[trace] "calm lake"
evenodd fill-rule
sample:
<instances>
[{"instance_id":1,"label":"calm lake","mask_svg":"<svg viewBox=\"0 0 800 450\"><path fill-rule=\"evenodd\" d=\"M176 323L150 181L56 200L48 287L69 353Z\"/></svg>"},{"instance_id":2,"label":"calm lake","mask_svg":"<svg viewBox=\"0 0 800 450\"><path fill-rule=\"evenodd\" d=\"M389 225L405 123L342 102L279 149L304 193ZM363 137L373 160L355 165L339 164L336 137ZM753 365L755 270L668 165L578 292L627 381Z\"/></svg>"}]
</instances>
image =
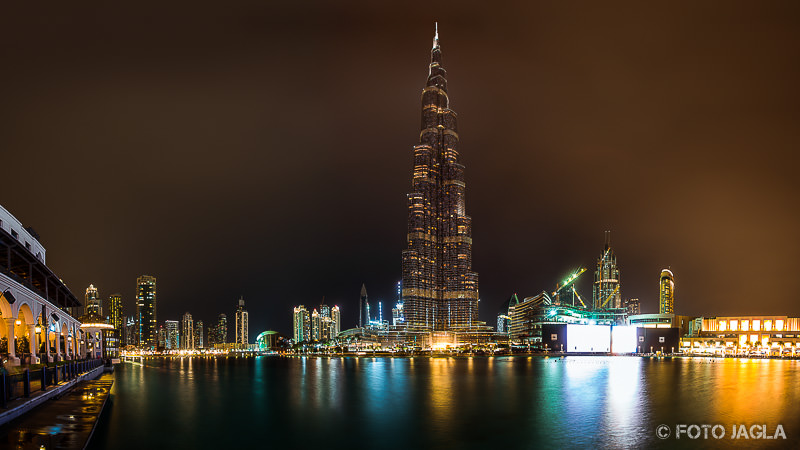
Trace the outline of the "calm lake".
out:
<instances>
[{"instance_id":1,"label":"calm lake","mask_svg":"<svg viewBox=\"0 0 800 450\"><path fill-rule=\"evenodd\" d=\"M461 358L314 358L265 356L253 358L219 358L147 359L142 363L118 364L112 399L97 428L90 448L317 448L322 449L447 448L628 447L786 447L800 444L800 361L729 359L652 359L636 357L535 357L521 356ZM724 429L723 438L690 439L692 432L675 439L676 424L717 426L716 436ZM734 430L763 424L771 438L780 424L787 439L752 440L761 428L734 439ZM658 425L667 425L671 434L664 440L656 436Z\"/></svg>"}]
</instances>

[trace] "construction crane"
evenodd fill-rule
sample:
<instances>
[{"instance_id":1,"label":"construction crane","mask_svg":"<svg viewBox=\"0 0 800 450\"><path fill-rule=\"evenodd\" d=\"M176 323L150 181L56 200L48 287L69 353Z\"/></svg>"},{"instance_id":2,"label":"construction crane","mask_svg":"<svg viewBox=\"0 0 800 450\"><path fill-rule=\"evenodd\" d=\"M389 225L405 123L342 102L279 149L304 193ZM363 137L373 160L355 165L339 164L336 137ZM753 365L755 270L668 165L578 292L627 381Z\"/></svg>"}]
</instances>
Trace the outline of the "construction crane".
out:
<instances>
[{"instance_id":1,"label":"construction crane","mask_svg":"<svg viewBox=\"0 0 800 450\"><path fill-rule=\"evenodd\" d=\"M617 285L610 295L604 300L600 307L601 308L605 308L605 307L608 303L615 295L618 291L620 287L618 283Z\"/></svg>"},{"instance_id":2,"label":"construction crane","mask_svg":"<svg viewBox=\"0 0 800 450\"><path fill-rule=\"evenodd\" d=\"M587 308L583 301L577 293L575 289L573 284L581 274L588 270L585 268L580 268L564 280L561 284L557 284L556 290L552 292L553 297L559 296L559 302L561 298L559 293L563 291L568 287L570 287L572 292L577 296L584 308ZM573 298L573 307L574 305L574 296Z\"/></svg>"}]
</instances>

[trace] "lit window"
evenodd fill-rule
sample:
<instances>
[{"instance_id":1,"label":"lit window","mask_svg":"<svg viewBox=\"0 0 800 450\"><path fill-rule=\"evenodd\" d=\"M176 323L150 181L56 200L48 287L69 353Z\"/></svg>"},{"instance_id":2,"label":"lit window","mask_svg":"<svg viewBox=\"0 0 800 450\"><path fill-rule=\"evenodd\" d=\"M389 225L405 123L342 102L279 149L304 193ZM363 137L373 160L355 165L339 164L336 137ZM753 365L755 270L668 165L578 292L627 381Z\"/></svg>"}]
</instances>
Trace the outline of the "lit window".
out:
<instances>
[{"instance_id":1,"label":"lit window","mask_svg":"<svg viewBox=\"0 0 800 450\"><path fill-rule=\"evenodd\" d=\"M775 321L775 330L778 331L783 331L784 323L784 321L780 319Z\"/></svg>"},{"instance_id":2,"label":"lit window","mask_svg":"<svg viewBox=\"0 0 800 450\"><path fill-rule=\"evenodd\" d=\"M731 320L730 323L730 330L733 331L738 331L738 320Z\"/></svg>"},{"instance_id":3,"label":"lit window","mask_svg":"<svg viewBox=\"0 0 800 450\"><path fill-rule=\"evenodd\" d=\"M726 331L727 329L727 321L722 320L720 321L719 322L719 331Z\"/></svg>"},{"instance_id":4,"label":"lit window","mask_svg":"<svg viewBox=\"0 0 800 450\"><path fill-rule=\"evenodd\" d=\"M752 330L755 331L760 331L760 325L761 321L759 319L755 319L754 321L753 319Z\"/></svg>"},{"instance_id":5,"label":"lit window","mask_svg":"<svg viewBox=\"0 0 800 450\"><path fill-rule=\"evenodd\" d=\"M741 331L748 331L749 329L749 321L747 320L742 320L741 325Z\"/></svg>"},{"instance_id":6,"label":"lit window","mask_svg":"<svg viewBox=\"0 0 800 450\"><path fill-rule=\"evenodd\" d=\"M764 324L764 331L771 331L772 329L772 321L770 320L765 320L763 326Z\"/></svg>"}]
</instances>

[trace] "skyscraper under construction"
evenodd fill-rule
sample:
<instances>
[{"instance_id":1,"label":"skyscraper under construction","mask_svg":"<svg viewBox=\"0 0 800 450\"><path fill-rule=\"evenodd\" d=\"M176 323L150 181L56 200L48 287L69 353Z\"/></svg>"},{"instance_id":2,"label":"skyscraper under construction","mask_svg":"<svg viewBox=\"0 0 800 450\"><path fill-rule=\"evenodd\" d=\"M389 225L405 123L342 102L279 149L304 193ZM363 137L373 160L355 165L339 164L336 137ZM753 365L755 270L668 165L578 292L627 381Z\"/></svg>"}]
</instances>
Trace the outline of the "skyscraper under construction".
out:
<instances>
[{"instance_id":1,"label":"skyscraper under construction","mask_svg":"<svg viewBox=\"0 0 800 450\"><path fill-rule=\"evenodd\" d=\"M441 63L442 59L437 28L432 47L427 83L422 92L421 130L418 144L414 148L414 164L411 193L407 195L408 212L407 249L402 252L402 297L404 304L405 323L410 327L434 330L464 330L478 325L478 274L472 271L472 256L471 217L466 215L465 198L464 166L459 162L457 122L456 112L449 108L447 89L446 72Z\"/></svg>"},{"instance_id":2,"label":"skyscraper under construction","mask_svg":"<svg viewBox=\"0 0 800 450\"><path fill-rule=\"evenodd\" d=\"M593 289L593 309L598 309L621 308L622 304L620 289L620 278L615 255L610 243L611 231L605 231L605 246L603 254L597 261Z\"/></svg>"}]
</instances>

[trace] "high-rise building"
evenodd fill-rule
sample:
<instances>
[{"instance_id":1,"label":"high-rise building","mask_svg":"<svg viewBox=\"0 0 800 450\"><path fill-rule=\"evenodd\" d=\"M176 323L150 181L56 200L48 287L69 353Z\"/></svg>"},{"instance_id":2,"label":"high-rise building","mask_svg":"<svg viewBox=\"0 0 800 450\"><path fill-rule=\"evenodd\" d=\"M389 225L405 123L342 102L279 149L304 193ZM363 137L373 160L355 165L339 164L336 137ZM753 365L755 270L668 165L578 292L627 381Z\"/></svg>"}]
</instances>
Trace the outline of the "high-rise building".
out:
<instances>
[{"instance_id":1,"label":"high-rise building","mask_svg":"<svg viewBox=\"0 0 800 450\"><path fill-rule=\"evenodd\" d=\"M215 344L227 344L227 318L225 314L220 314L216 325L215 336Z\"/></svg>"},{"instance_id":2,"label":"high-rise building","mask_svg":"<svg viewBox=\"0 0 800 450\"><path fill-rule=\"evenodd\" d=\"M166 337L165 349L169 350L176 350L180 348L180 344L179 321L170 320L165 321Z\"/></svg>"},{"instance_id":3,"label":"high-rise building","mask_svg":"<svg viewBox=\"0 0 800 450\"><path fill-rule=\"evenodd\" d=\"M624 304L626 311L628 315L637 315L641 314L640 309L640 303L638 298L634 298L630 299L626 299Z\"/></svg>"},{"instance_id":4,"label":"high-rise building","mask_svg":"<svg viewBox=\"0 0 800 450\"><path fill-rule=\"evenodd\" d=\"M123 346L138 346L138 326L135 316L128 316L125 320L125 324L123 336Z\"/></svg>"},{"instance_id":5,"label":"high-rise building","mask_svg":"<svg viewBox=\"0 0 800 450\"><path fill-rule=\"evenodd\" d=\"M307 309L303 305L299 305L293 309L293 337L294 343L299 343L305 341L307 342L311 340L310 320L310 316Z\"/></svg>"},{"instance_id":6,"label":"high-rise building","mask_svg":"<svg viewBox=\"0 0 800 450\"><path fill-rule=\"evenodd\" d=\"M662 269L660 277L659 302L659 314L675 314L674 305L674 277L673 272L669 269Z\"/></svg>"},{"instance_id":7,"label":"high-rise building","mask_svg":"<svg viewBox=\"0 0 800 450\"><path fill-rule=\"evenodd\" d=\"M197 320L194 324L194 343L196 349L200 349L204 348L204 326L202 320Z\"/></svg>"},{"instance_id":8,"label":"high-rise building","mask_svg":"<svg viewBox=\"0 0 800 450\"><path fill-rule=\"evenodd\" d=\"M321 340L321 323L320 316L317 310L315 308L311 314L311 338L313 341L317 341Z\"/></svg>"},{"instance_id":9,"label":"high-rise building","mask_svg":"<svg viewBox=\"0 0 800 450\"><path fill-rule=\"evenodd\" d=\"M320 318L320 340L327 340L331 339L332 335L332 321L331 310L329 305L324 304L324 297L323 302L320 306L320 310L319 314Z\"/></svg>"},{"instance_id":10,"label":"high-rise building","mask_svg":"<svg viewBox=\"0 0 800 450\"><path fill-rule=\"evenodd\" d=\"M117 293L109 295L108 303L110 308L110 321L116 330L118 330L120 336L122 335L122 331L124 324L123 322L124 320L122 298L121 294Z\"/></svg>"},{"instance_id":11,"label":"high-rise building","mask_svg":"<svg viewBox=\"0 0 800 450\"><path fill-rule=\"evenodd\" d=\"M138 335L137 344L140 348L147 349L153 349L156 344L156 322L157 318L156 307L156 278L152 276L144 275L137 278L136 300L137 310Z\"/></svg>"},{"instance_id":12,"label":"high-rise building","mask_svg":"<svg viewBox=\"0 0 800 450\"><path fill-rule=\"evenodd\" d=\"M398 302L392 310L392 325L396 326L403 324L404 320L403 307L403 302Z\"/></svg>"},{"instance_id":13,"label":"high-rise building","mask_svg":"<svg viewBox=\"0 0 800 450\"><path fill-rule=\"evenodd\" d=\"M181 343L180 347L181 349L192 350L195 348L194 335L195 337L194 329L193 316L187 311L183 316L181 326L180 339Z\"/></svg>"},{"instance_id":14,"label":"high-rise building","mask_svg":"<svg viewBox=\"0 0 800 450\"><path fill-rule=\"evenodd\" d=\"M595 310L601 309L622 308L620 286L620 276L615 255L610 243L611 235L611 231L605 231L605 247L603 253L597 262L593 287L593 300L592 305Z\"/></svg>"},{"instance_id":15,"label":"high-rise building","mask_svg":"<svg viewBox=\"0 0 800 450\"><path fill-rule=\"evenodd\" d=\"M84 312L86 315L91 314L95 314L99 316L102 316L101 304L99 296L98 291L91 283L90 286L86 289L85 298L85 304L84 302L85 310Z\"/></svg>"},{"instance_id":16,"label":"high-rise building","mask_svg":"<svg viewBox=\"0 0 800 450\"><path fill-rule=\"evenodd\" d=\"M167 336L166 329L164 325L158 325L157 336L157 349L160 350L166 349Z\"/></svg>"},{"instance_id":17,"label":"high-rise building","mask_svg":"<svg viewBox=\"0 0 800 450\"><path fill-rule=\"evenodd\" d=\"M407 195L408 218L407 247L402 254L402 295L406 322L409 326L435 330L451 330L468 329L478 324L478 274L472 270L472 218L466 214L464 166L459 161L457 119L456 113L449 107L446 72L443 67L437 27L437 31L434 37L426 86L422 92L421 132L419 136L419 145L414 146L414 164L411 193Z\"/></svg>"},{"instance_id":18,"label":"high-rise building","mask_svg":"<svg viewBox=\"0 0 800 450\"><path fill-rule=\"evenodd\" d=\"M331 334L330 338L335 339L337 338L339 333L341 329L341 318L340 309L336 304L331 310L331 330L330 334Z\"/></svg>"},{"instance_id":19,"label":"high-rise building","mask_svg":"<svg viewBox=\"0 0 800 450\"><path fill-rule=\"evenodd\" d=\"M370 315L368 298L366 289L364 284L362 282L359 304L359 327L363 327L368 325L370 321Z\"/></svg>"},{"instance_id":20,"label":"high-rise building","mask_svg":"<svg viewBox=\"0 0 800 450\"><path fill-rule=\"evenodd\" d=\"M245 301L240 297L235 315L236 325L236 329L235 340L236 344L248 344L249 318L249 313L244 309Z\"/></svg>"}]
</instances>

